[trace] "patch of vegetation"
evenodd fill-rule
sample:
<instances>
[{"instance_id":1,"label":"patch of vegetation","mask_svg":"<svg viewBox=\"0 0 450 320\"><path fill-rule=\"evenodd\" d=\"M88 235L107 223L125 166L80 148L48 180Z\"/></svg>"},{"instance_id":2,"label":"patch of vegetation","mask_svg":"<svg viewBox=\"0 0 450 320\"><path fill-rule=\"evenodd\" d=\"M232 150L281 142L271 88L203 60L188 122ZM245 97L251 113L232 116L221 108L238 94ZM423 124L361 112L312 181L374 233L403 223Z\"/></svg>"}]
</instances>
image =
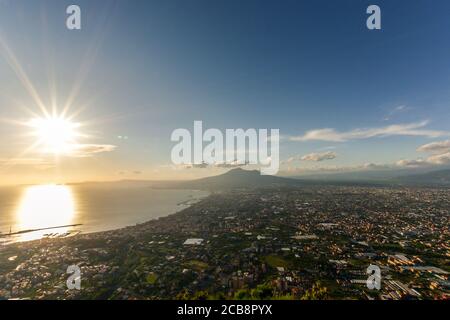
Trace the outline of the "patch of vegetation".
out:
<instances>
[{"instance_id":1,"label":"patch of vegetation","mask_svg":"<svg viewBox=\"0 0 450 320\"><path fill-rule=\"evenodd\" d=\"M156 274L152 273L151 273L147 275L146 280L148 284L151 284L154 285L158 278Z\"/></svg>"},{"instance_id":2,"label":"patch of vegetation","mask_svg":"<svg viewBox=\"0 0 450 320\"><path fill-rule=\"evenodd\" d=\"M192 260L187 263L187 264L189 267L197 271L202 271L208 268L209 267L207 263L197 260Z\"/></svg>"},{"instance_id":3,"label":"patch of vegetation","mask_svg":"<svg viewBox=\"0 0 450 320\"><path fill-rule=\"evenodd\" d=\"M269 255L264 257L264 261L270 266L274 268L279 267L288 268L291 264L290 262L283 258L278 256L273 255Z\"/></svg>"}]
</instances>

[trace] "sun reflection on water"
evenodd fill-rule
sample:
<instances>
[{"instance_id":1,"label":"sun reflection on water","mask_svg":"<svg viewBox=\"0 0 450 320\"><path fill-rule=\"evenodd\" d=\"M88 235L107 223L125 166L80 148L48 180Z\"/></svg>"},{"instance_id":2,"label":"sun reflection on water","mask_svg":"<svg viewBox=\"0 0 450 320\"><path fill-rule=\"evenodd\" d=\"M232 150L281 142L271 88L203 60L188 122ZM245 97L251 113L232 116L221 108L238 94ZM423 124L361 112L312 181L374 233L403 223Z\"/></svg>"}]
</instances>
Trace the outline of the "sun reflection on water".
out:
<instances>
[{"instance_id":1,"label":"sun reflection on water","mask_svg":"<svg viewBox=\"0 0 450 320\"><path fill-rule=\"evenodd\" d=\"M16 213L18 230L14 231L24 231L45 228L50 228L70 225L74 223L75 213L75 199L72 191L70 187L62 185L40 185L29 187L25 190ZM49 229L23 233L19 235L21 241L26 241L39 239L48 234L54 233L61 234L68 232L71 227L63 227L65 228Z\"/></svg>"}]
</instances>

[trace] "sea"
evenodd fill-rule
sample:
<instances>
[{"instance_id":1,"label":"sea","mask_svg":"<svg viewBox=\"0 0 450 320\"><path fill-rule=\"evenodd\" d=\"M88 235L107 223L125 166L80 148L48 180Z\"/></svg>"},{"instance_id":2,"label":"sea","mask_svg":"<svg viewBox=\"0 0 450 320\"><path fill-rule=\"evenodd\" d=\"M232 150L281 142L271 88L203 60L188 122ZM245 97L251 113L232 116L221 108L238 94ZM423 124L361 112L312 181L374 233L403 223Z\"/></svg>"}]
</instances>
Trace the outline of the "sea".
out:
<instances>
[{"instance_id":1,"label":"sea","mask_svg":"<svg viewBox=\"0 0 450 320\"><path fill-rule=\"evenodd\" d=\"M77 185L38 185L11 187L0 187L0 244L8 244L16 242L36 240L43 238L57 238L68 237L81 233L88 233L112 230L141 223L169 215L179 211L207 196L207 192L195 190L156 189L144 186L112 186L107 184Z\"/></svg>"}]
</instances>

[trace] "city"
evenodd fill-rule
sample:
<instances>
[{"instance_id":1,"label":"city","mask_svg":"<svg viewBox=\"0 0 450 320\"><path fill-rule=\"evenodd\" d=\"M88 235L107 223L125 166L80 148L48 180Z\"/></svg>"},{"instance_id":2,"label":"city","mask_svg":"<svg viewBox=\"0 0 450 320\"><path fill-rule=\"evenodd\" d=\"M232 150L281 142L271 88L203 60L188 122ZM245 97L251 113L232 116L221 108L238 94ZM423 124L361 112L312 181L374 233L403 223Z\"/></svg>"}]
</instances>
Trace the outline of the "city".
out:
<instances>
[{"instance_id":1,"label":"city","mask_svg":"<svg viewBox=\"0 0 450 320\"><path fill-rule=\"evenodd\" d=\"M131 227L100 233L82 234L66 239L45 239L0 247L0 298L9 299L171 299L192 300L219 299L358 299L380 300L417 299L449 299L450 246L449 219L450 195L448 189L430 188L338 186L309 186L238 190L214 193L181 212ZM69 290L66 285L68 265L78 265L81 270L81 290ZM377 265L381 270L381 290L369 290L366 285L368 265Z\"/></svg>"}]
</instances>

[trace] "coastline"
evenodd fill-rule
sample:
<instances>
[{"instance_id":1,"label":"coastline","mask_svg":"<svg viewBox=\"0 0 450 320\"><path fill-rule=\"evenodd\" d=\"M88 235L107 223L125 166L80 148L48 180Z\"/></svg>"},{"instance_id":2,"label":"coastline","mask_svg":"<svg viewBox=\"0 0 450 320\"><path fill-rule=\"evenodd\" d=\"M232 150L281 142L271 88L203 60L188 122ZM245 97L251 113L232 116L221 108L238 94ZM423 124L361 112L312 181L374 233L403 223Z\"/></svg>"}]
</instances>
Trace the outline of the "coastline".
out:
<instances>
[{"instance_id":1,"label":"coastline","mask_svg":"<svg viewBox=\"0 0 450 320\"><path fill-rule=\"evenodd\" d=\"M96 235L104 233L118 232L122 230L138 227L159 219L171 216L181 212L189 208L208 197L213 193L207 191L194 189L190 190L180 189L169 189L175 191L183 191L202 192L206 194L196 195L193 198L177 202L173 207L173 210L163 215L148 219L142 222L137 222L133 224L125 225L117 228L95 231L85 231L82 229L73 229L63 233L53 233L49 232L49 236L38 238L40 239L24 240L20 240L4 241L0 242L0 247L10 246L16 244L26 244L43 241L62 240L85 235ZM60 228L58 225L54 227L50 227L33 230L23 230L15 232L11 235L4 233L0 233L0 239L6 239L11 236L14 237L26 234L29 234L43 230L56 230ZM76 227L85 225L81 223L70 225Z\"/></svg>"}]
</instances>

